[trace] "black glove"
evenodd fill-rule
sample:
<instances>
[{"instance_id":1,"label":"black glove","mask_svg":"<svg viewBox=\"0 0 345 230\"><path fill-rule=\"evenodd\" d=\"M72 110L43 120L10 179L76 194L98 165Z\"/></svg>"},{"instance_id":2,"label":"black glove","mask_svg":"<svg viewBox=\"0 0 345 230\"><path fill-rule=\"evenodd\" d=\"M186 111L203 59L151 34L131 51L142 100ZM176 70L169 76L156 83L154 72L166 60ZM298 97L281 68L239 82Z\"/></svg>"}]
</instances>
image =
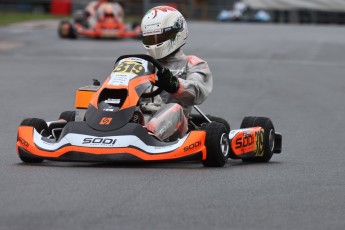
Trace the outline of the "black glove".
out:
<instances>
[{"instance_id":1,"label":"black glove","mask_svg":"<svg viewBox=\"0 0 345 230\"><path fill-rule=\"evenodd\" d=\"M170 93L175 93L178 91L179 87L179 82L177 77L173 76L172 72L167 68L163 68L162 70L157 72L158 80L155 85L161 88Z\"/></svg>"}]
</instances>

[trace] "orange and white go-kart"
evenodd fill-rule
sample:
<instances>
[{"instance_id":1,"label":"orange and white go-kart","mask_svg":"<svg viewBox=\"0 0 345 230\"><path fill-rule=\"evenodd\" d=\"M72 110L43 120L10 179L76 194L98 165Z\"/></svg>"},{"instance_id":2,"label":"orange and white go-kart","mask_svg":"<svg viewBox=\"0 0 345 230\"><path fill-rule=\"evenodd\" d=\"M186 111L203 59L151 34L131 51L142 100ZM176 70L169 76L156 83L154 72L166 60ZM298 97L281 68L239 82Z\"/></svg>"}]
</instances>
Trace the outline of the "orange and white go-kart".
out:
<instances>
[{"instance_id":1,"label":"orange and white go-kart","mask_svg":"<svg viewBox=\"0 0 345 230\"><path fill-rule=\"evenodd\" d=\"M230 130L229 124L223 119L211 116L206 116L199 108L195 107L198 114L192 114L189 119L189 130L183 138L172 140L159 140L145 128L146 122L144 118L145 113L141 110L139 101L143 98L151 98L160 94L163 90L154 86L156 79L156 70L162 68L159 62L147 55L126 55L121 57L116 61L114 69L101 86L97 80L94 85L79 88L77 92L76 101L77 111L66 111L61 114L59 120L49 122L36 118L31 118L23 120L19 127L16 146L18 155L23 162L30 163L39 163L45 160L90 162L121 161L135 160L146 161L185 160L191 159L200 161L206 166L220 167L226 164L229 158L257 162L268 162L274 153L281 153L282 136L276 132L270 119L262 117L245 117L239 130Z\"/></svg>"},{"instance_id":2,"label":"orange and white go-kart","mask_svg":"<svg viewBox=\"0 0 345 230\"><path fill-rule=\"evenodd\" d=\"M59 23L58 28L58 35L62 38L75 39L79 37L96 38L118 39L127 38L134 38L136 39L141 38L141 28L138 23L126 24L122 22L117 16L111 13L102 15L95 15L96 21L94 24L90 25L84 11L77 11L74 16L73 20L63 20Z\"/></svg>"}]
</instances>

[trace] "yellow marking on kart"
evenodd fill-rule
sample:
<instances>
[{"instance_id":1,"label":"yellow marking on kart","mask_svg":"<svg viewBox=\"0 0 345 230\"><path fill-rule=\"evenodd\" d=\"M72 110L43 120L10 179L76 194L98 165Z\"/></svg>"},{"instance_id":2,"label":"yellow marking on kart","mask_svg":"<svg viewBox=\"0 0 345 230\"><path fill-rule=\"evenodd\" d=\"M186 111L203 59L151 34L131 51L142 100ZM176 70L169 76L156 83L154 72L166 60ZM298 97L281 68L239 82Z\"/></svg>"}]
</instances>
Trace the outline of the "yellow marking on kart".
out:
<instances>
[{"instance_id":1,"label":"yellow marking on kart","mask_svg":"<svg viewBox=\"0 0 345 230\"><path fill-rule=\"evenodd\" d=\"M255 132L256 140L256 145L255 156L260 157L262 157L264 154L264 130L262 129L260 130Z\"/></svg>"},{"instance_id":2,"label":"yellow marking on kart","mask_svg":"<svg viewBox=\"0 0 345 230\"><path fill-rule=\"evenodd\" d=\"M127 61L120 63L113 71L114 73L131 74L140 75L144 73L145 72L145 68L143 67L141 63L136 62L132 61Z\"/></svg>"}]
</instances>

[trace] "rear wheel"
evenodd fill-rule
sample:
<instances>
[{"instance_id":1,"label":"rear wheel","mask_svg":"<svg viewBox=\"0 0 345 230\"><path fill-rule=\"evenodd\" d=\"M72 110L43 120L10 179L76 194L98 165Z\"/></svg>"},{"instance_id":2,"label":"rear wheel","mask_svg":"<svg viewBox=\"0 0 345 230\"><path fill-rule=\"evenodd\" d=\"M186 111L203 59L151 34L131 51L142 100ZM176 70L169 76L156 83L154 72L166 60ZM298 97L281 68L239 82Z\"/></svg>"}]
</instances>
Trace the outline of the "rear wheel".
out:
<instances>
[{"instance_id":1,"label":"rear wheel","mask_svg":"<svg viewBox=\"0 0 345 230\"><path fill-rule=\"evenodd\" d=\"M59 117L59 121L61 119L68 121L66 122L75 121L76 113L75 111L65 111L61 113Z\"/></svg>"},{"instance_id":2,"label":"rear wheel","mask_svg":"<svg viewBox=\"0 0 345 230\"><path fill-rule=\"evenodd\" d=\"M242 159L243 161L248 162L266 162L270 161L271 157L272 157L274 148L275 132L274 126L269 118L261 117L245 117L242 122L241 126L241 130L243 128L257 127L258 126L263 128L264 130L263 136L258 138L262 138L262 143L263 149L262 154L250 158Z\"/></svg>"},{"instance_id":3,"label":"rear wheel","mask_svg":"<svg viewBox=\"0 0 345 230\"><path fill-rule=\"evenodd\" d=\"M43 119L35 118L27 118L29 119L25 119L21 122L20 126L28 126L32 127L39 133L43 136L47 136L48 134L48 128L47 124ZM20 150L19 152L19 157L23 162L28 163L41 163L44 159L37 157L33 157L29 156L26 154L24 155Z\"/></svg>"},{"instance_id":4,"label":"rear wheel","mask_svg":"<svg viewBox=\"0 0 345 230\"><path fill-rule=\"evenodd\" d=\"M212 123L208 123L203 125L202 127L206 132L206 141L205 146L206 144L207 155L205 160L202 160L203 165L207 167L220 167L224 166L227 161L229 157L229 146L230 146L229 142L228 133L225 126L220 123L214 122Z\"/></svg>"}]
</instances>

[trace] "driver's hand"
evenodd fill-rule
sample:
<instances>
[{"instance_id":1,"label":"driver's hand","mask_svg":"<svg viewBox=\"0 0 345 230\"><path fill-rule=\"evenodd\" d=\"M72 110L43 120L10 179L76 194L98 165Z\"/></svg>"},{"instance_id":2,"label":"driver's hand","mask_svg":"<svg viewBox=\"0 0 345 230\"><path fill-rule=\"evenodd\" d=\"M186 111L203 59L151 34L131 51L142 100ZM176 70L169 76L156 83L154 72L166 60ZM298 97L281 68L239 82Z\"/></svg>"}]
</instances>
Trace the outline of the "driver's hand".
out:
<instances>
[{"instance_id":1,"label":"driver's hand","mask_svg":"<svg viewBox=\"0 0 345 230\"><path fill-rule=\"evenodd\" d=\"M154 84L157 86L161 88L170 93L175 93L178 91L179 87L179 82L177 77L173 76L172 72L167 68L163 68L162 70L157 72L158 81Z\"/></svg>"}]
</instances>

